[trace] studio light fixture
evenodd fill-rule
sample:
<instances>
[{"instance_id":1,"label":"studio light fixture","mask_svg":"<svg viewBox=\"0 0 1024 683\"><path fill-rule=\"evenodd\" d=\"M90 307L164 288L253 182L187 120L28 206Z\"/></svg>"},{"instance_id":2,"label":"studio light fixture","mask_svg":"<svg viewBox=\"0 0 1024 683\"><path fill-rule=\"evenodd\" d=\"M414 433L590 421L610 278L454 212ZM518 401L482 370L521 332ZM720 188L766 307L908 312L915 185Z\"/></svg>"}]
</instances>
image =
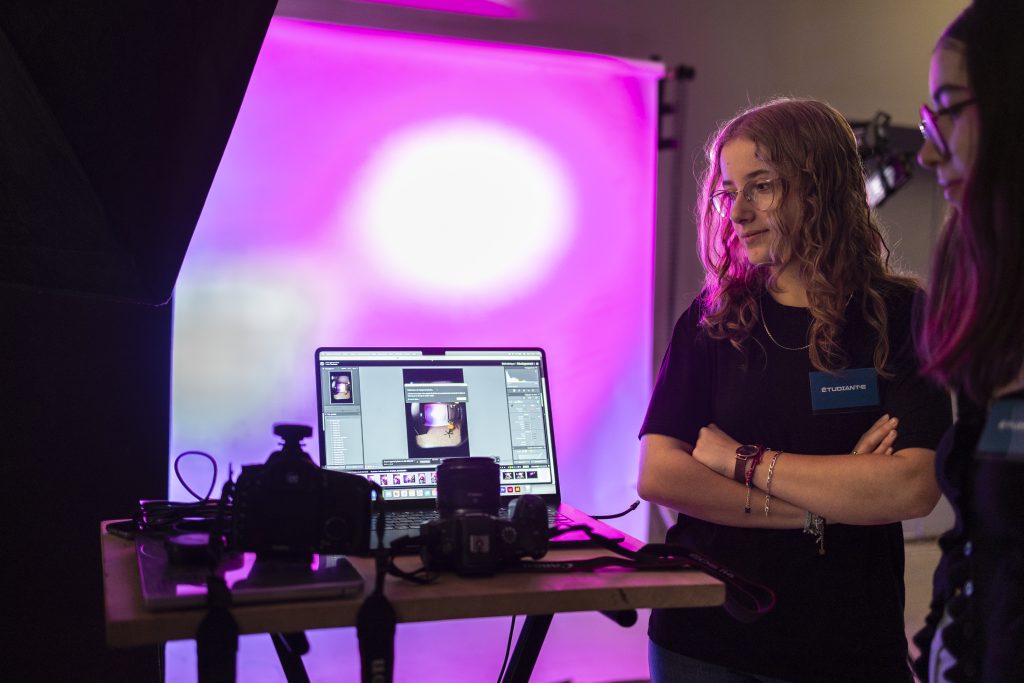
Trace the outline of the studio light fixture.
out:
<instances>
[{"instance_id":1,"label":"studio light fixture","mask_svg":"<svg viewBox=\"0 0 1024 683\"><path fill-rule=\"evenodd\" d=\"M891 115L880 110L873 118L867 121L849 121L856 137L861 158L865 168L867 196L869 206L876 208L881 206L911 179L913 167L912 162L914 151L901 149L892 144L890 139Z\"/></svg>"}]
</instances>

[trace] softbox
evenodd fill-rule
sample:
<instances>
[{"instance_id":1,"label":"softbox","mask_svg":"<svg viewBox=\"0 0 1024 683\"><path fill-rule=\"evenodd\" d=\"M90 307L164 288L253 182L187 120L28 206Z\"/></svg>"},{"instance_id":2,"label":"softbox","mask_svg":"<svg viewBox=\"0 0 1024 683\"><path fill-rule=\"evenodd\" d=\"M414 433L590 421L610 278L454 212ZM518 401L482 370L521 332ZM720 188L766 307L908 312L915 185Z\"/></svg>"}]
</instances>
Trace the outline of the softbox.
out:
<instances>
[{"instance_id":1,"label":"softbox","mask_svg":"<svg viewBox=\"0 0 1024 683\"><path fill-rule=\"evenodd\" d=\"M0 240L0 284L62 290L157 305L167 302L234 122L277 0L6 0L0 4Z\"/></svg>"}]
</instances>

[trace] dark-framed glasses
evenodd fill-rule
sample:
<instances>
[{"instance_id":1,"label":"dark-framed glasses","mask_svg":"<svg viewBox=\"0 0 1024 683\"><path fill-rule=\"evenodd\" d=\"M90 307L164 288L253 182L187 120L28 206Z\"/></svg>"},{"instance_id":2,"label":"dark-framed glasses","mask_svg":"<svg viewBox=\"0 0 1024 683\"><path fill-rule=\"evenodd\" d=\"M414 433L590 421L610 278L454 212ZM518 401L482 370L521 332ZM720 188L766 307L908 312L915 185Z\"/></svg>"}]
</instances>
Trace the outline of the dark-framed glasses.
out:
<instances>
[{"instance_id":1,"label":"dark-framed glasses","mask_svg":"<svg viewBox=\"0 0 1024 683\"><path fill-rule=\"evenodd\" d=\"M920 112L921 120L919 127L924 139L929 142L936 148L942 159L948 159L950 155L948 144L938 124L939 119L946 116L955 117L965 108L976 103L976 98L971 98L934 111L926 104L922 105Z\"/></svg>"},{"instance_id":2,"label":"dark-framed glasses","mask_svg":"<svg viewBox=\"0 0 1024 683\"><path fill-rule=\"evenodd\" d=\"M742 194L743 198L757 210L764 211L772 209L776 202L779 186L779 178L761 178L752 180L745 184L741 190L722 189L711 194L711 203L713 208L721 217L730 218L732 208L738 196Z\"/></svg>"}]
</instances>

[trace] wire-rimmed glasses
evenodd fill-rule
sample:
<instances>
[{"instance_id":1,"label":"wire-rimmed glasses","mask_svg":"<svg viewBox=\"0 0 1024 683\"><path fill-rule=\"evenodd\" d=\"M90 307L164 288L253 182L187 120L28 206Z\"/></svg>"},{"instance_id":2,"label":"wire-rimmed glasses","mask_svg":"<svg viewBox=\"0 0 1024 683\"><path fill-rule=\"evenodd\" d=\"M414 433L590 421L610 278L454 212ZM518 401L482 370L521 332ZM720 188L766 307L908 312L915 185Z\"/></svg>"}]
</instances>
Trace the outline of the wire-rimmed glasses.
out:
<instances>
[{"instance_id":1,"label":"wire-rimmed glasses","mask_svg":"<svg viewBox=\"0 0 1024 683\"><path fill-rule=\"evenodd\" d=\"M711 204L715 211L724 218L730 218L732 207L740 193L746 201L759 211L766 211L772 209L776 202L779 180L778 178L757 178L746 183L741 190L722 189L711 194Z\"/></svg>"}]
</instances>

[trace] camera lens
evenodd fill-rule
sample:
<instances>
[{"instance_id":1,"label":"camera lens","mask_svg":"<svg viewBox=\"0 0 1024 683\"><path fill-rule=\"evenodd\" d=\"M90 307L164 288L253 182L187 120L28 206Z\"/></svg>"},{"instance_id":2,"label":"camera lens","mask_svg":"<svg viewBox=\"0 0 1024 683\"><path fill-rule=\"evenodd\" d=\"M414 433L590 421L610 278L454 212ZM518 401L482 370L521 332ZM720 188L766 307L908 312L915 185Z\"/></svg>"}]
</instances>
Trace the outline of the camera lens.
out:
<instances>
[{"instance_id":1,"label":"camera lens","mask_svg":"<svg viewBox=\"0 0 1024 683\"><path fill-rule=\"evenodd\" d=\"M480 512L492 515L497 515L499 504L499 467L492 458L478 456L466 458L448 458L437 469L437 506L441 519L465 512Z\"/></svg>"}]
</instances>

